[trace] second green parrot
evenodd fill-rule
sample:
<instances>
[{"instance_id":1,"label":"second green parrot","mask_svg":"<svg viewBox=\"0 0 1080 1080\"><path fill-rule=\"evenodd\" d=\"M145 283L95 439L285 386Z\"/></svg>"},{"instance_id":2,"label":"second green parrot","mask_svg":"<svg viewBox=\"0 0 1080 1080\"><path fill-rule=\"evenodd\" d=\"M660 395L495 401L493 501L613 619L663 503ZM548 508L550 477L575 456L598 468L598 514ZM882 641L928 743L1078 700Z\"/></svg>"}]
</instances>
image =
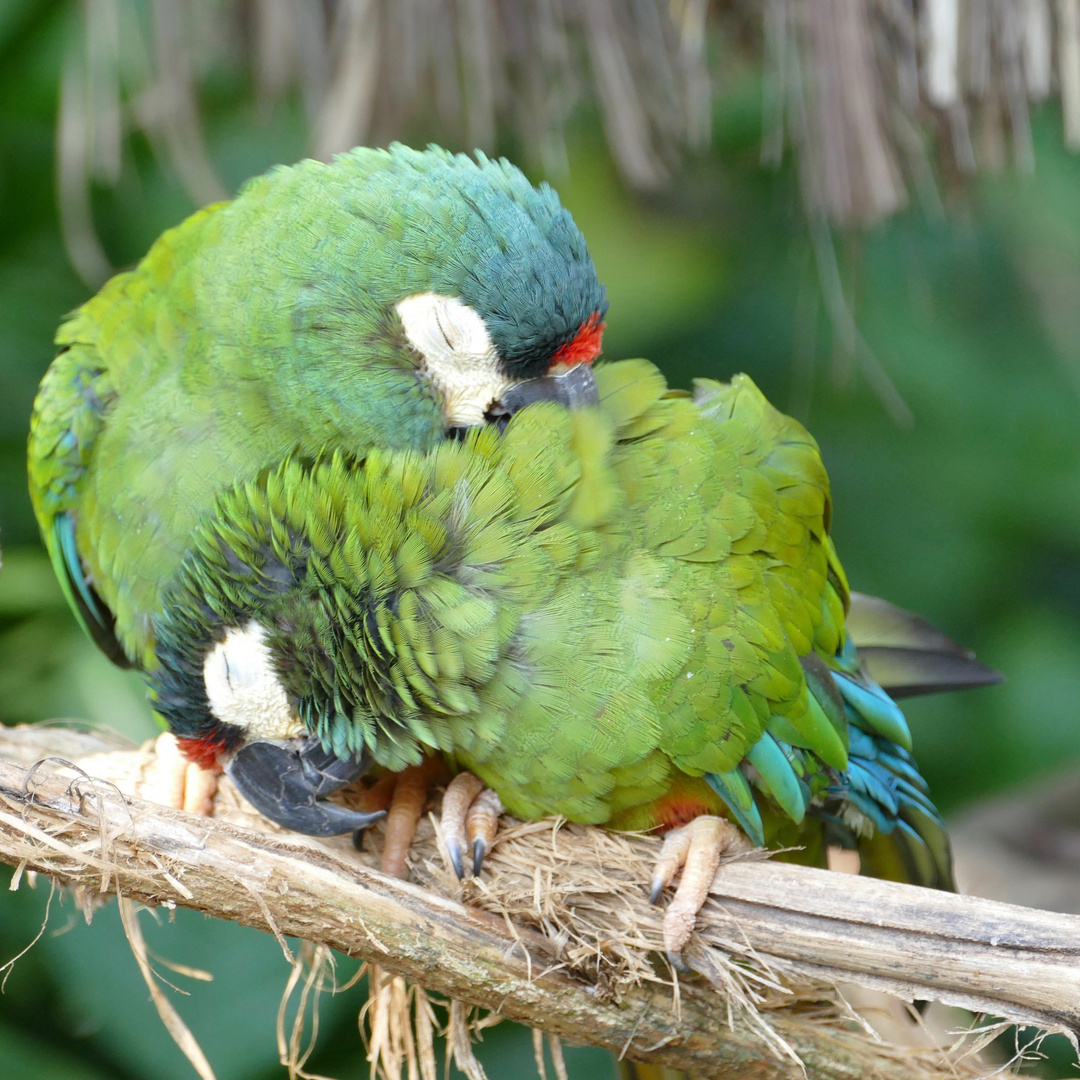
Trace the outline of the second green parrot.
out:
<instances>
[{"instance_id":1,"label":"second green parrot","mask_svg":"<svg viewBox=\"0 0 1080 1080\"><path fill-rule=\"evenodd\" d=\"M570 410L558 403L532 404L501 426L485 425L429 451L371 451L360 461L336 451L312 462L292 458L226 494L195 534L192 551L165 596L151 686L156 708L196 754L228 761L250 755L277 778L297 741L314 740L327 756L326 776L340 763L364 760L397 771L438 750L481 779L520 818L560 814L573 821L666 832L713 815L735 822L756 845L803 847L802 860L821 861L826 841L858 848L865 872L942 888L953 887L948 838L909 753L910 734L900 709L863 670L845 621L851 595L827 531L831 512L827 479L816 444L799 424L774 410L745 375L728 384L699 380L693 394L671 392L651 363L630 361L597 367L598 406ZM271 816L283 806L280 785L244 792ZM668 949L677 956L686 937L672 930Z\"/></svg>"}]
</instances>

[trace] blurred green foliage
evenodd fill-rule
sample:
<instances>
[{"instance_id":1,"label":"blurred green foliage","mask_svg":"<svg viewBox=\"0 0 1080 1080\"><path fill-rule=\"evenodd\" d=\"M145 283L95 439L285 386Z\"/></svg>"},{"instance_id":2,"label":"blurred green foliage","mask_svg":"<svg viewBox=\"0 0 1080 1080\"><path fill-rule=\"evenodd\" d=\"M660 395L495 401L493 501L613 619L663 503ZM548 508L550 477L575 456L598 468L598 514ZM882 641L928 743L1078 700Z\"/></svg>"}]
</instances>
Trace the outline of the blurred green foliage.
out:
<instances>
[{"instance_id":1,"label":"blurred green foliage","mask_svg":"<svg viewBox=\"0 0 1080 1080\"><path fill-rule=\"evenodd\" d=\"M821 442L834 484L836 540L854 586L924 614L1009 676L1005 686L910 705L918 757L941 807L949 810L1080 759L1076 714L1080 679L1080 160L1062 150L1058 115L1035 116L1038 173L983 178L940 217L916 207L867 234L836 237L846 288L862 333L914 414L911 428L896 427L830 329L792 170L764 171L759 164L760 73L732 61L717 100L712 152L687 164L665 194L645 202L624 192L587 117L576 135L569 176L553 178L587 237L611 299L607 355L647 355L661 363L674 384L746 370L777 404L805 420ZM113 670L78 633L39 547L25 488L24 440L34 387L52 357L51 335L60 316L89 295L66 261L56 210L53 146L58 80L71 9L60 0L2 0L0 20L0 510L5 565L0 578L0 718L7 724L68 715L110 725L135 739L154 731L137 678ZM168 1080L193 1075L157 1021L111 906L88 927L57 897L46 935L15 966L0 1000L0 1061L7 1078ZM147 931L152 950L214 973L210 985L176 977L190 995L177 1004L224 1079L278 1077L273 1019L287 972L276 943L262 935L180 912ZM144 142L131 138L120 186L94 192L94 213L107 254L118 268L137 260L158 233L194 209L177 181ZM274 163L299 158L306 138L298 108L260 117L244 81L223 76L203 101L213 160L230 188ZM320 1051L309 1067L343 1078L366 1074L354 1020L362 998L355 992L325 1001ZM49 887L13 892L0 891L0 960L10 958L34 937ZM488 1031L480 1054L493 1076L530 1075L533 1055L526 1033L506 1023ZM570 1054L571 1075L612 1075L607 1057L587 1049Z\"/></svg>"}]
</instances>

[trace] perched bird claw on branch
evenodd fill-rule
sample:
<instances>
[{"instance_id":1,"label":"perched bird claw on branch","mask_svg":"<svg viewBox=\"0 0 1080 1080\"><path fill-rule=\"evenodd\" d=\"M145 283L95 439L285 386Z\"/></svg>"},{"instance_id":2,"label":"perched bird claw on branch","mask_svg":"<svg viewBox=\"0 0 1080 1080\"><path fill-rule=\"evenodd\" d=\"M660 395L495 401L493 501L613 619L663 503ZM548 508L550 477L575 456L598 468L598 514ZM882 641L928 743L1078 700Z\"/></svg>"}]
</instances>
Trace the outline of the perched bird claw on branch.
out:
<instances>
[{"instance_id":1,"label":"perched bird claw on branch","mask_svg":"<svg viewBox=\"0 0 1080 1080\"><path fill-rule=\"evenodd\" d=\"M387 810L387 825L380 865L383 871L397 877L408 878L407 857L433 781L445 775L445 767L439 758L430 755L419 765L405 769L394 777L393 787Z\"/></svg>"},{"instance_id":2,"label":"perched bird claw on branch","mask_svg":"<svg viewBox=\"0 0 1080 1080\"><path fill-rule=\"evenodd\" d=\"M649 898L651 903L658 904L664 889L670 885L681 868L682 873L678 888L665 913L664 924L664 943L669 962L679 971L686 972L690 970L682 958L682 952L693 931L695 919L708 894L723 855L732 851L748 850L750 845L740 830L726 819L710 815L700 815L690 822L667 833L655 869Z\"/></svg>"},{"instance_id":3,"label":"perched bird claw on branch","mask_svg":"<svg viewBox=\"0 0 1080 1080\"><path fill-rule=\"evenodd\" d=\"M462 851L468 851L472 856L471 871L473 876L479 876L484 859L492 844L497 833L499 817L504 810L497 793L488 788L473 774L467 771L457 774L448 786L443 799L441 821L445 844L453 867L459 879L466 877Z\"/></svg>"},{"instance_id":4,"label":"perched bird claw on branch","mask_svg":"<svg viewBox=\"0 0 1080 1080\"><path fill-rule=\"evenodd\" d=\"M216 768L205 768L187 757L172 732L163 732L154 742L153 755L148 768L141 775L138 786L139 794L146 798L170 807L206 816L213 814L213 802L217 789L220 770Z\"/></svg>"}]
</instances>

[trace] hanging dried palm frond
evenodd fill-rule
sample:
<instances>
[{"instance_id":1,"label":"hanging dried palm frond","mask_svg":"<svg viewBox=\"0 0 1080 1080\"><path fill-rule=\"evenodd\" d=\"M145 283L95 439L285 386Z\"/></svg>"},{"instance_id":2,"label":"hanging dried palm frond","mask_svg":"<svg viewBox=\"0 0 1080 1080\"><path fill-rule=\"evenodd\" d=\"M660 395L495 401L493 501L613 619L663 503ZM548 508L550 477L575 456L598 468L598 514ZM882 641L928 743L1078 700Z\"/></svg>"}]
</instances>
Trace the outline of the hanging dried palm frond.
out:
<instances>
[{"instance_id":1,"label":"hanging dried palm frond","mask_svg":"<svg viewBox=\"0 0 1080 1080\"><path fill-rule=\"evenodd\" d=\"M91 179L111 183L119 176L124 130L142 129L199 203L223 194L200 130L199 89L211 74L229 69L250 75L263 113L292 93L304 103L313 155L324 158L358 143L379 144L432 129L447 143L492 150L498 131L510 131L549 174L565 169L564 131L575 111L592 103L599 111L612 155L629 183L642 190L661 187L677 163L680 148L708 144L711 94L708 57L731 57L735 50L762 53L767 75L764 158L776 161L790 142L796 153L808 206L838 224L870 224L906 203L912 190L931 202L937 198L932 161L950 162L958 176L1012 159L1023 169L1034 165L1028 104L1060 93L1067 145L1080 150L1080 0L670 0L84 0L66 65L58 129L58 165L66 237L73 262L88 279L100 279L107 266L92 229L87 191Z\"/></svg>"},{"instance_id":2,"label":"hanging dried palm frond","mask_svg":"<svg viewBox=\"0 0 1080 1080\"><path fill-rule=\"evenodd\" d=\"M765 22L765 51L772 94L778 99L765 143L776 157L786 129L798 149L808 195L836 223L870 224L905 203L911 186L925 199L935 200L930 163L932 155L960 174L1004 166L1010 157L1024 171L1035 165L1028 105L1060 92L1068 146L1080 150L1080 0L767 0Z\"/></svg>"}]
</instances>

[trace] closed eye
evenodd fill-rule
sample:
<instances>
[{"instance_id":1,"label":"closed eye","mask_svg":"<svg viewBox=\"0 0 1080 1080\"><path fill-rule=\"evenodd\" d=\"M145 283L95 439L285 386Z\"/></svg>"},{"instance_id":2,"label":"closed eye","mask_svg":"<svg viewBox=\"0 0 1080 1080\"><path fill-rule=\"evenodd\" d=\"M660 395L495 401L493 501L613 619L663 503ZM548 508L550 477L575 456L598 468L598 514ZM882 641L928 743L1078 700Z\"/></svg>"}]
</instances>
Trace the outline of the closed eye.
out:
<instances>
[{"instance_id":1,"label":"closed eye","mask_svg":"<svg viewBox=\"0 0 1080 1080\"><path fill-rule=\"evenodd\" d=\"M439 392L448 427L467 426L482 423L488 408L513 381L502 369L498 351L489 334L483 318L475 310L458 298L427 292L406 297L395 305L407 339L420 358L419 369Z\"/></svg>"},{"instance_id":2,"label":"closed eye","mask_svg":"<svg viewBox=\"0 0 1080 1080\"><path fill-rule=\"evenodd\" d=\"M456 340L457 336L454 330L453 323L448 320L444 322L443 309L443 305L436 305L432 310L436 323L438 329L445 343L448 350L453 351L457 349L459 342ZM449 329L447 324L449 321Z\"/></svg>"},{"instance_id":3,"label":"closed eye","mask_svg":"<svg viewBox=\"0 0 1080 1080\"><path fill-rule=\"evenodd\" d=\"M476 311L459 299L434 293L420 293L397 302L396 308L407 337L415 349L430 362L436 356L449 358L452 353L463 362L482 360L486 363L498 355L482 318Z\"/></svg>"}]
</instances>

